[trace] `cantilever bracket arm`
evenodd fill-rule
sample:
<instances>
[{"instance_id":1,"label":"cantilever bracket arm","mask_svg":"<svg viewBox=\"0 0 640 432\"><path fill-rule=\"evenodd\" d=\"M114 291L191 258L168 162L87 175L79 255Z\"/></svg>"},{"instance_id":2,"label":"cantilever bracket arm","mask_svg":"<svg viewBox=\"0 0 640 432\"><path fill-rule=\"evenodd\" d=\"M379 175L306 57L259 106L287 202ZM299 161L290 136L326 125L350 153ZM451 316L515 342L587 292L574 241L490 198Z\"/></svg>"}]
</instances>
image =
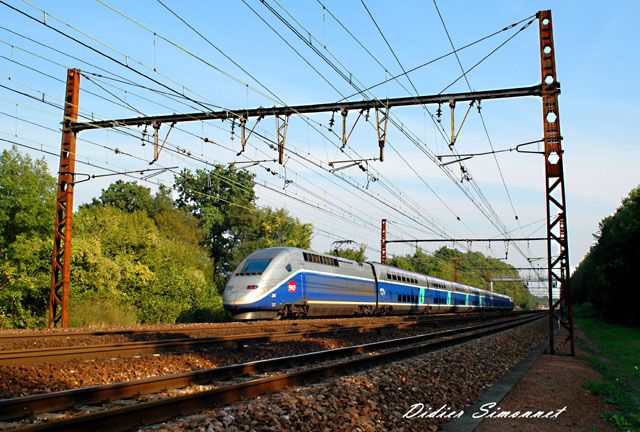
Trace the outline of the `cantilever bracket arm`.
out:
<instances>
[{"instance_id":1,"label":"cantilever bracket arm","mask_svg":"<svg viewBox=\"0 0 640 432\"><path fill-rule=\"evenodd\" d=\"M151 165L157 161L159 157L161 151L164 147L171 132L175 126L176 122L172 122L168 131L161 145L159 145L159 130L162 124L158 123L152 124L154 131L154 156L153 160L148 164Z\"/></svg>"},{"instance_id":2,"label":"cantilever bracket arm","mask_svg":"<svg viewBox=\"0 0 640 432\"><path fill-rule=\"evenodd\" d=\"M246 145L250 137L254 131L256 127L260 121L265 116L259 116L256 120L253 126L247 134L246 129L247 118L242 117L240 121L241 129L241 143L242 147L241 151L236 154L236 156L240 156L246 149Z\"/></svg>"},{"instance_id":3,"label":"cantilever bracket arm","mask_svg":"<svg viewBox=\"0 0 640 432\"><path fill-rule=\"evenodd\" d=\"M347 134L347 128L346 121L348 113L348 109L343 109L341 112L343 120L342 123L342 144L341 149L344 149L356 126L359 120L363 115L365 109L361 109L349 132Z\"/></svg>"},{"instance_id":4,"label":"cantilever bracket arm","mask_svg":"<svg viewBox=\"0 0 640 432\"><path fill-rule=\"evenodd\" d=\"M384 150L386 139L387 133L388 119L390 108L388 107L384 108L380 108L376 107L375 111L376 115L376 122L378 142L379 147L380 151L379 158L380 162L384 161Z\"/></svg>"},{"instance_id":5,"label":"cantilever bracket arm","mask_svg":"<svg viewBox=\"0 0 640 432\"><path fill-rule=\"evenodd\" d=\"M284 152L286 140L288 125L289 116L287 115L282 117L279 115L275 115L276 131L277 142L278 150L278 161L280 165L284 165Z\"/></svg>"}]
</instances>

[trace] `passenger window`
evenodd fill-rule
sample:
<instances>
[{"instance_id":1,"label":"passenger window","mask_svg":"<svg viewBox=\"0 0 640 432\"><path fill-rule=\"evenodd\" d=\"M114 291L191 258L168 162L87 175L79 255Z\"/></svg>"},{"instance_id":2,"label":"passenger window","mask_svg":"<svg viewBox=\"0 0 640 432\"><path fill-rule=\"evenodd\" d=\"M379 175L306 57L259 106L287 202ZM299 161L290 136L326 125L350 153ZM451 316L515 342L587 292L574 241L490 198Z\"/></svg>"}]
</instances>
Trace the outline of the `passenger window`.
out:
<instances>
[{"instance_id":1,"label":"passenger window","mask_svg":"<svg viewBox=\"0 0 640 432\"><path fill-rule=\"evenodd\" d=\"M290 263L288 263L285 267L288 272L291 272L292 271L292 267Z\"/></svg>"}]
</instances>

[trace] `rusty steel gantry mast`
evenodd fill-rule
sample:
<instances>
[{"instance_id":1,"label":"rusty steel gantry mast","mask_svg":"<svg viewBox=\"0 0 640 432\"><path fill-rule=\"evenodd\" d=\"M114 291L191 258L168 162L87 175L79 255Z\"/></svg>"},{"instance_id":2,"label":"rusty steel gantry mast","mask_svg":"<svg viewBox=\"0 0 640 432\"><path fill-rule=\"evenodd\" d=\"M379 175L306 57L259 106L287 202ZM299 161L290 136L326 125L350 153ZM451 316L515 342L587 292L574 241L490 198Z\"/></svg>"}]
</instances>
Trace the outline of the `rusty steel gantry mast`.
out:
<instances>
[{"instance_id":1,"label":"rusty steel gantry mast","mask_svg":"<svg viewBox=\"0 0 640 432\"><path fill-rule=\"evenodd\" d=\"M551 11L547 10L538 12L542 87L543 118L545 169L545 184L547 236L539 238L503 239L433 239L387 240L387 220L382 218L381 233L381 263L387 264L387 243L441 242L446 241L474 241L479 242L496 241L547 240L549 331L549 354L555 354L557 349L568 342L570 355L575 356L575 350L570 281L569 255L563 162L562 137L560 131L558 100L560 85L557 79L555 61L555 52ZM556 347L555 338L556 322L567 331L567 335L560 345ZM559 298L553 299L553 287L559 285ZM553 255L556 248L558 255Z\"/></svg>"},{"instance_id":2,"label":"rusty steel gantry mast","mask_svg":"<svg viewBox=\"0 0 640 432\"><path fill-rule=\"evenodd\" d=\"M555 319L566 329L568 334L563 343L569 342L570 355L575 355L574 335L570 283L569 250L568 240L563 161L562 138L560 131L560 121L558 103L560 88L556 73L555 52L551 11L547 10L538 13L540 45L542 86L545 169L547 228L547 253L549 280L548 292L549 300L549 336L550 340L549 351L551 355L556 353L555 335ZM557 283L560 288L559 298L554 302L552 294L553 286ZM555 259L552 253L554 245L559 249Z\"/></svg>"},{"instance_id":3,"label":"rusty steel gantry mast","mask_svg":"<svg viewBox=\"0 0 640 432\"><path fill-rule=\"evenodd\" d=\"M65 328L68 324L68 312L70 277L74 186L76 151L76 134L71 128L71 123L76 122L78 117L78 112L80 73L75 69L69 69L67 75L64 115L62 127L62 136L55 213L55 223L52 262L52 274L50 290L48 323L50 328L59 323Z\"/></svg>"},{"instance_id":4,"label":"rusty steel gantry mast","mask_svg":"<svg viewBox=\"0 0 640 432\"><path fill-rule=\"evenodd\" d=\"M283 164L289 116L318 113L341 113L343 117L342 140L344 146L351 133L346 126L346 118L349 111L374 109L376 116L377 140L380 161L384 160L384 150L387 132L389 110L393 107L432 104L449 104L453 108L456 102L478 102L484 100L534 96L543 97L543 109L547 188L548 249L550 279L557 280L561 288L561 297L556 303L552 302L550 281L550 330L553 334L553 323L558 311L563 311L561 322L565 323L564 316L567 320L573 354L573 334L571 320L571 308L567 301L569 294L568 244L567 240L561 141L557 103L560 87L556 77L551 18L551 11L542 11L537 14L540 25L540 42L543 83L534 86L505 89L395 98L278 107L214 111L119 119L81 123L77 121L80 70L72 69L68 71L58 185L51 287L49 309L49 327L59 323L65 328L67 324L71 258L71 232L76 153L75 148L76 134L84 130L133 126L152 126L154 133L154 160L159 156L159 132L162 124L170 124L169 132L176 123L195 121L232 119L239 122L243 139L243 148L256 125L246 130L249 118L256 118L256 123L266 116L274 116L279 164ZM557 259L551 260L551 249L553 244L560 245L560 253ZM552 216L552 209L558 209L559 215ZM550 352L555 352L551 333L552 348Z\"/></svg>"}]
</instances>

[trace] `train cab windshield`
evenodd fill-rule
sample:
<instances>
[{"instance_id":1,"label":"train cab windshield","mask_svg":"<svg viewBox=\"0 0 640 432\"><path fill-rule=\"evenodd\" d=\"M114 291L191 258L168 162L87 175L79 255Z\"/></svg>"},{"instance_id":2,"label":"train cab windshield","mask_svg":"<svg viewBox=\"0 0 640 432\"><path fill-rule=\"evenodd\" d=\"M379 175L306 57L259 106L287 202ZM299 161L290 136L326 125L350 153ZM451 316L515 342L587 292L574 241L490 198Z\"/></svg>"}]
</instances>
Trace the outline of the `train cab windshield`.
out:
<instances>
[{"instance_id":1,"label":"train cab windshield","mask_svg":"<svg viewBox=\"0 0 640 432\"><path fill-rule=\"evenodd\" d=\"M264 259L248 259L245 263L240 270L235 273L236 276L261 275L265 270L271 262L271 258Z\"/></svg>"}]
</instances>

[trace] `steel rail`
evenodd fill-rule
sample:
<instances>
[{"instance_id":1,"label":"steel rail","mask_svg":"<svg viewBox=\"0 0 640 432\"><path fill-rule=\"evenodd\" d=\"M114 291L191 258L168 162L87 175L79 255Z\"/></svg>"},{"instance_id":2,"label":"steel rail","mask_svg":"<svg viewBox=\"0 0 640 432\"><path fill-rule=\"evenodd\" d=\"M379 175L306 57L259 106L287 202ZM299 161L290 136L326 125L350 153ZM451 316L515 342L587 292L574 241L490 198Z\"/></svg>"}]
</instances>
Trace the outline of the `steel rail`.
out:
<instances>
[{"instance_id":1,"label":"steel rail","mask_svg":"<svg viewBox=\"0 0 640 432\"><path fill-rule=\"evenodd\" d=\"M169 327L165 328L147 329L121 329L65 332L56 330L39 333L26 333L0 334L0 340L10 339L51 338L62 338L95 336L140 335L158 333L166 334L175 333L185 333L209 331L216 330L225 331L229 329L243 328L250 330L251 324L239 322L232 322L222 323L218 323L227 325L208 326L185 328L173 328ZM294 327L300 325L319 326L341 324L362 321L362 317L346 317L324 318L319 317L299 320L262 321L260 322L276 327L281 326L283 327L290 326ZM376 317L382 320L389 320L390 322L399 321L403 322L415 320L420 315L393 316ZM481 313L474 311L464 313L468 316L477 315ZM455 315L448 313L440 313L441 317ZM482 313L489 314L497 312L484 311ZM256 323L256 321L251 321L251 323Z\"/></svg>"},{"instance_id":2,"label":"steel rail","mask_svg":"<svg viewBox=\"0 0 640 432\"><path fill-rule=\"evenodd\" d=\"M20 365L83 359L110 358L127 355L153 354L175 352L187 352L199 348L209 348L240 347L262 344L273 342L282 342L330 336L338 336L369 331L381 331L418 326L429 326L473 320L475 316L462 316L443 318L432 316L422 321L373 324L341 328L311 330L275 332L264 334L231 335L183 339L174 339L79 346L0 351L0 365Z\"/></svg>"},{"instance_id":3,"label":"steel rail","mask_svg":"<svg viewBox=\"0 0 640 432\"><path fill-rule=\"evenodd\" d=\"M222 367L107 385L30 396L0 401L0 420L13 419L40 412L54 412L74 406L90 404L115 399L119 399L184 387L194 384L205 384L217 380L226 380L243 376L252 375L315 362L327 360L337 357L377 352L381 350L399 347L405 347L409 344L423 343L434 344L437 340L471 333L476 335L478 331L528 322L540 318L539 313L523 317L509 318L467 327L360 345L291 356L257 361Z\"/></svg>"},{"instance_id":4,"label":"steel rail","mask_svg":"<svg viewBox=\"0 0 640 432\"><path fill-rule=\"evenodd\" d=\"M539 315L534 317L518 318L509 323L494 326L480 330L472 331L456 336L447 337L417 345L374 354L349 360L311 368L297 372L285 373L272 377L253 380L230 386L173 398L169 398L130 406L43 424L33 425L18 430L25 431L60 430L71 431L82 431L88 428L113 431L129 430L133 427L161 422L177 416L190 414L214 406L228 404L267 393L279 391L287 387L306 384L328 377L350 373L356 370L398 360L410 356L440 349L499 332L541 318Z\"/></svg>"}]
</instances>

